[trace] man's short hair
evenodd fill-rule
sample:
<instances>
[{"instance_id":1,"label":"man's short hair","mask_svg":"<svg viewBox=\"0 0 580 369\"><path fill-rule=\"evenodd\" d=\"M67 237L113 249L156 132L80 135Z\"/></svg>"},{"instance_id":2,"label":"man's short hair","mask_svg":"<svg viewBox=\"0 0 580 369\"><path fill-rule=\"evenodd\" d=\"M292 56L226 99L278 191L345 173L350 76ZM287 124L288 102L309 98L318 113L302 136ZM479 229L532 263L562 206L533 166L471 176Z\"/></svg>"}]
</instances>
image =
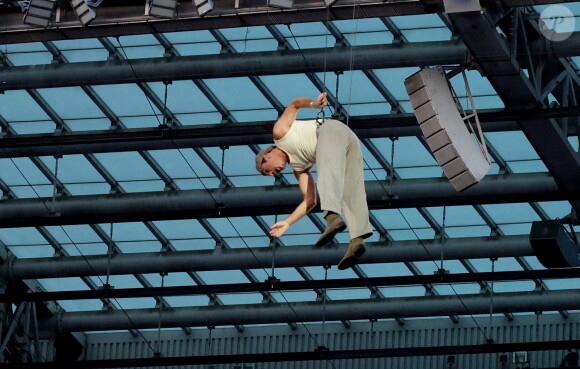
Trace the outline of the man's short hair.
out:
<instances>
[{"instance_id":1,"label":"man's short hair","mask_svg":"<svg viewBox=\"0 0 580 369\"><path fill-rule=\"evenodd\" d=\"M261 168L264 158L265 155L273 150L273 149L277 147L273 145L260 150L260 151L256 156L256 167L257 171L261 173Z\"/></svg>"}]
</instances>

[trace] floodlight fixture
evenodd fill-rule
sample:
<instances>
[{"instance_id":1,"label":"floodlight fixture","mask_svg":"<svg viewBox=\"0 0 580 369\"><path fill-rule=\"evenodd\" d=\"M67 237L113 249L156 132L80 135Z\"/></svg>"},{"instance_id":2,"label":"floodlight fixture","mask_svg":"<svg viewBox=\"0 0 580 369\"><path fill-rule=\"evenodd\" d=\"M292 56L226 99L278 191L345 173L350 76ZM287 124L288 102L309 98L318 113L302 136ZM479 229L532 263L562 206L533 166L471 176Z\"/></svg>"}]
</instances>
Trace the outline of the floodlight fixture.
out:
<instances>
[{"instance_id":1,"label":"floodlight fixture","mask_svg":"<svg viewBox=\"0 0 580 369\"><path fill-rule=\"evenodd\" d=\"M75 13L83 25L84 26L88 26L96 17L96 13L88 4L85 0L70 0L70 3Z\"/></svg>"},{"instance_id":2,"label":"floodlight fixture","mask_svg":"<svg viewBox=\"0 0 580 369\"><path fill-rule=\"evenodd\" d=\"M213 10L214 8L214 4L213 0L193 0L193 4L194 4L200 17L202 17Z\"/></svg>"},{"instance_id":3,"label":"floodlight fixture","mask_svg":"<svg viewBox=\"0 0 580 369\"><path fill-rule=\"evenodd\" d=\"M175 19L177 15L178 0L151 0L150 3L149 15L160 18Z\"/></svg>"},{"instance_id":4,"label":"floodlight fixture","mask_svg":"<svg viewBox=\"0 0 580 369\"><path fill-rule=\"evenodd\" d=\"M294 0L268 0L267 5L271 7L274 7L284 9L290 9L294 7Z\"/></svg>"},{"instance_id":5,"label":"floodlight fixture","mask_svg":"<svg viewBox=\"0 0 580 369\"><path fill-rule=\"evenodd\" d=\"M338 0L324 0L324 2L326 7L330 7L334 5Z\"/></svg>"},{"instance_id":6,"label":"floodlight fixture","mask_svg":"<svg viewBox=\"0 0 580 369\"><path fill-rule=\"evenodd\" d=\"M56 2L49 0L30 0L28 4L27 10L22 23L29 25L37 27L48 28L52 20L53 12L55 8Z\"/></svg>"}]
</instances>

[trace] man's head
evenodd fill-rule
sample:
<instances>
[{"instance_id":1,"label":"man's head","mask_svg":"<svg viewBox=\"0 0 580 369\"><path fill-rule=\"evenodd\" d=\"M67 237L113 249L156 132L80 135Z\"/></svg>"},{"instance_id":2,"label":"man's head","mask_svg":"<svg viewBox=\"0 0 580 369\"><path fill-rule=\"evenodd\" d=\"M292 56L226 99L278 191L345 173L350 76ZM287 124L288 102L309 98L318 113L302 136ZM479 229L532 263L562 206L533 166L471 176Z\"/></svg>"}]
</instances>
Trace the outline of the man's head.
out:
<instances>
[{"instance_id":1,"label":"man's head","mask_svg":"<svg viewBox=\"0 0 580 369\"><path fill-rule=\"evenodd\" d=\"M264 175L268 176L272 176L281 172L285 167L288 161L288 158L285 152L279 149L275 146L270 146L261 150L256 156L256 167L257 171Z\"/></svg>"}]
</instances>

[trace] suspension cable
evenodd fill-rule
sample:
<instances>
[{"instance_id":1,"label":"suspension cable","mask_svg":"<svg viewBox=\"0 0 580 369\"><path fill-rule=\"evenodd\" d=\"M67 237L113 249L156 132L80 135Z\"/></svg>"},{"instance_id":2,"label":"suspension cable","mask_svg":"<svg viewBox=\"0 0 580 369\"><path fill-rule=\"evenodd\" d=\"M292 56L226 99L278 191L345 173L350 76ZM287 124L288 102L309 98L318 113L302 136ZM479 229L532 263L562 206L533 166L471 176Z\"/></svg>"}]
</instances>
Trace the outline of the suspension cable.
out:
<instances>
[{"instance_id":1,"label":"suspension cable","mask_svg":"<svg viewBox=\"0 0 580 369\"><path fill-rule=\"evenodd\" d=\"M111 286L109 285L110 275L111 260L113 249L112 251L113 245L113 231L114 223L111 222L110 225L109 239L107 243L107 262L106 279L105 283L103 286L104 288L108 288Z\"/></svg>"},{"instance_id":2,"label":"suspension cable","mask_svg":"<svg viewBox=\"0 0 580 369\"><path fill-rule=\"evenodd\" d=\"M57 181L55 179L53 186L53 190L50 213L54 215L55 213L55 206L56 198L58 191ZM59 160L62 157L59 155L55 155L55 178L58 178Z\"/></svg>"},{"instance_id":3,"label":"suspension cable","mask_svg":"<svg viewBox=\"0 0 580 369\"><path fill-rule=\"evenodd\" d=\"M445 232L446 226L446 206L443 206L443 215L441 229L440 231L441 243L440 267L439 270L442 274L444 271L444 255L446 239L446 230Z\"/></svg>"},{"instance_id":4,"label":"suspension cable","mask_svg":"<svg viewBox=\"0 0 580 369\"><path fill-rule=\"evenodd\" d=\"M353 42L351 44L350 50L350 54L349 67L351 80L350 81L349 92L347 104L348 106L348 110L346 110L347 115L346 118L346 125L349 126L351 111L350 113L351 104L352 90L354 78L354 52L353 54L354 46L357 42L358 26L358 18L356 18L358 7L358 1L356 0L353 3L353 21L355 21L355 25L354 38Z\"/></svg>"},{"instance_id":5,"label":"suspension cable","mask_svg":"<svg viewBox=\"0 0 580 369\"><path fill-rule=\"evenodd\" d=\"M493 335L492 331L493 327L493 318L494 296L494 280L493 277L490 283L490 302L489 323L489 334L487 338L488 343L492 343L493 341ZM491 258L490 258L492 265L491 269L492 275L495 271L495 263L498 259L497 257L493 257Z\"/></svg>"},{"instance_id":6,"label":"suspension cable","mask_svg":"<svg viewBox=\"0 0 580 369\"><path fill-rule=\"evenodd\" d=\"M322 315L322 330L319 349L322 350L326 350L328 349L326 345L325 346L326 338L326 333L325 329L326 323L326 309L327 291L327 287L325 286L322 293L322 300L323 304ZM324 280L326 282L328 278L328 270L330 267L329 265L325 265L324 268L325 271Z\"/></svg>"},{"instance_id":7,"label":"suspension cable","mask_svg":"<svg viewBox=\"0 0 580 369\"><path fill-rule=\"evenodd\" d=\"M161 333L162 319L163 305L163 300L162 298L158 296L157 298L158 310L158 319L157 340L157 349L154 355L157 357L161 357ZM164 286L164 280L166 275L167 277L168 273L166 272L162 272L164 273L160 273L161 279L161 288L165 287Z\"/></svg>"}]
</instances>

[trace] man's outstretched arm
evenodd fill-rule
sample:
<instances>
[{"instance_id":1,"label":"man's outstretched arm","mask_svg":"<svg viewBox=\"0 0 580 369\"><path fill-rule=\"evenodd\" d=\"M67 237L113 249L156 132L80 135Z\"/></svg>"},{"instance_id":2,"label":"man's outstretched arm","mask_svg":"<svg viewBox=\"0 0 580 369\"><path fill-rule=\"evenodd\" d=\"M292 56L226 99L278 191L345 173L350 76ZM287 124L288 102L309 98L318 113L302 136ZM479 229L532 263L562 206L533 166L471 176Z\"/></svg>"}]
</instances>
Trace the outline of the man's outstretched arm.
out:
<instances>
[{"instance_id":1,"label":"man's outstretched arm","mask_svg":"<svg viewBox=\"0 0 580 369\"><path fill-rule=\"evenodd\" d=\"M274 126L273 131L273 136L275 140L283 138L286 134L295 120L300 108L314 108L319 109L327 105L327 93L323 92L314 100L302 97L299 97L293 100L287 107Z\"/></svg>"},{"instance_id":2,"label":"man's outstretched arm","mask_svg":"<svg viewBox=\"0 0 580 369\"><path fill-rule=\"evenodd\" d=\"M302 172L293 172L298 180L300 189L303 195L304 199L290 215L285 219L274 224L271 228L270 235L276 237L281 237L289 228L293 224L307 214L317 205L316 194L316 188L314 180L309 170Z\"/></svg>"}]
</instances>

